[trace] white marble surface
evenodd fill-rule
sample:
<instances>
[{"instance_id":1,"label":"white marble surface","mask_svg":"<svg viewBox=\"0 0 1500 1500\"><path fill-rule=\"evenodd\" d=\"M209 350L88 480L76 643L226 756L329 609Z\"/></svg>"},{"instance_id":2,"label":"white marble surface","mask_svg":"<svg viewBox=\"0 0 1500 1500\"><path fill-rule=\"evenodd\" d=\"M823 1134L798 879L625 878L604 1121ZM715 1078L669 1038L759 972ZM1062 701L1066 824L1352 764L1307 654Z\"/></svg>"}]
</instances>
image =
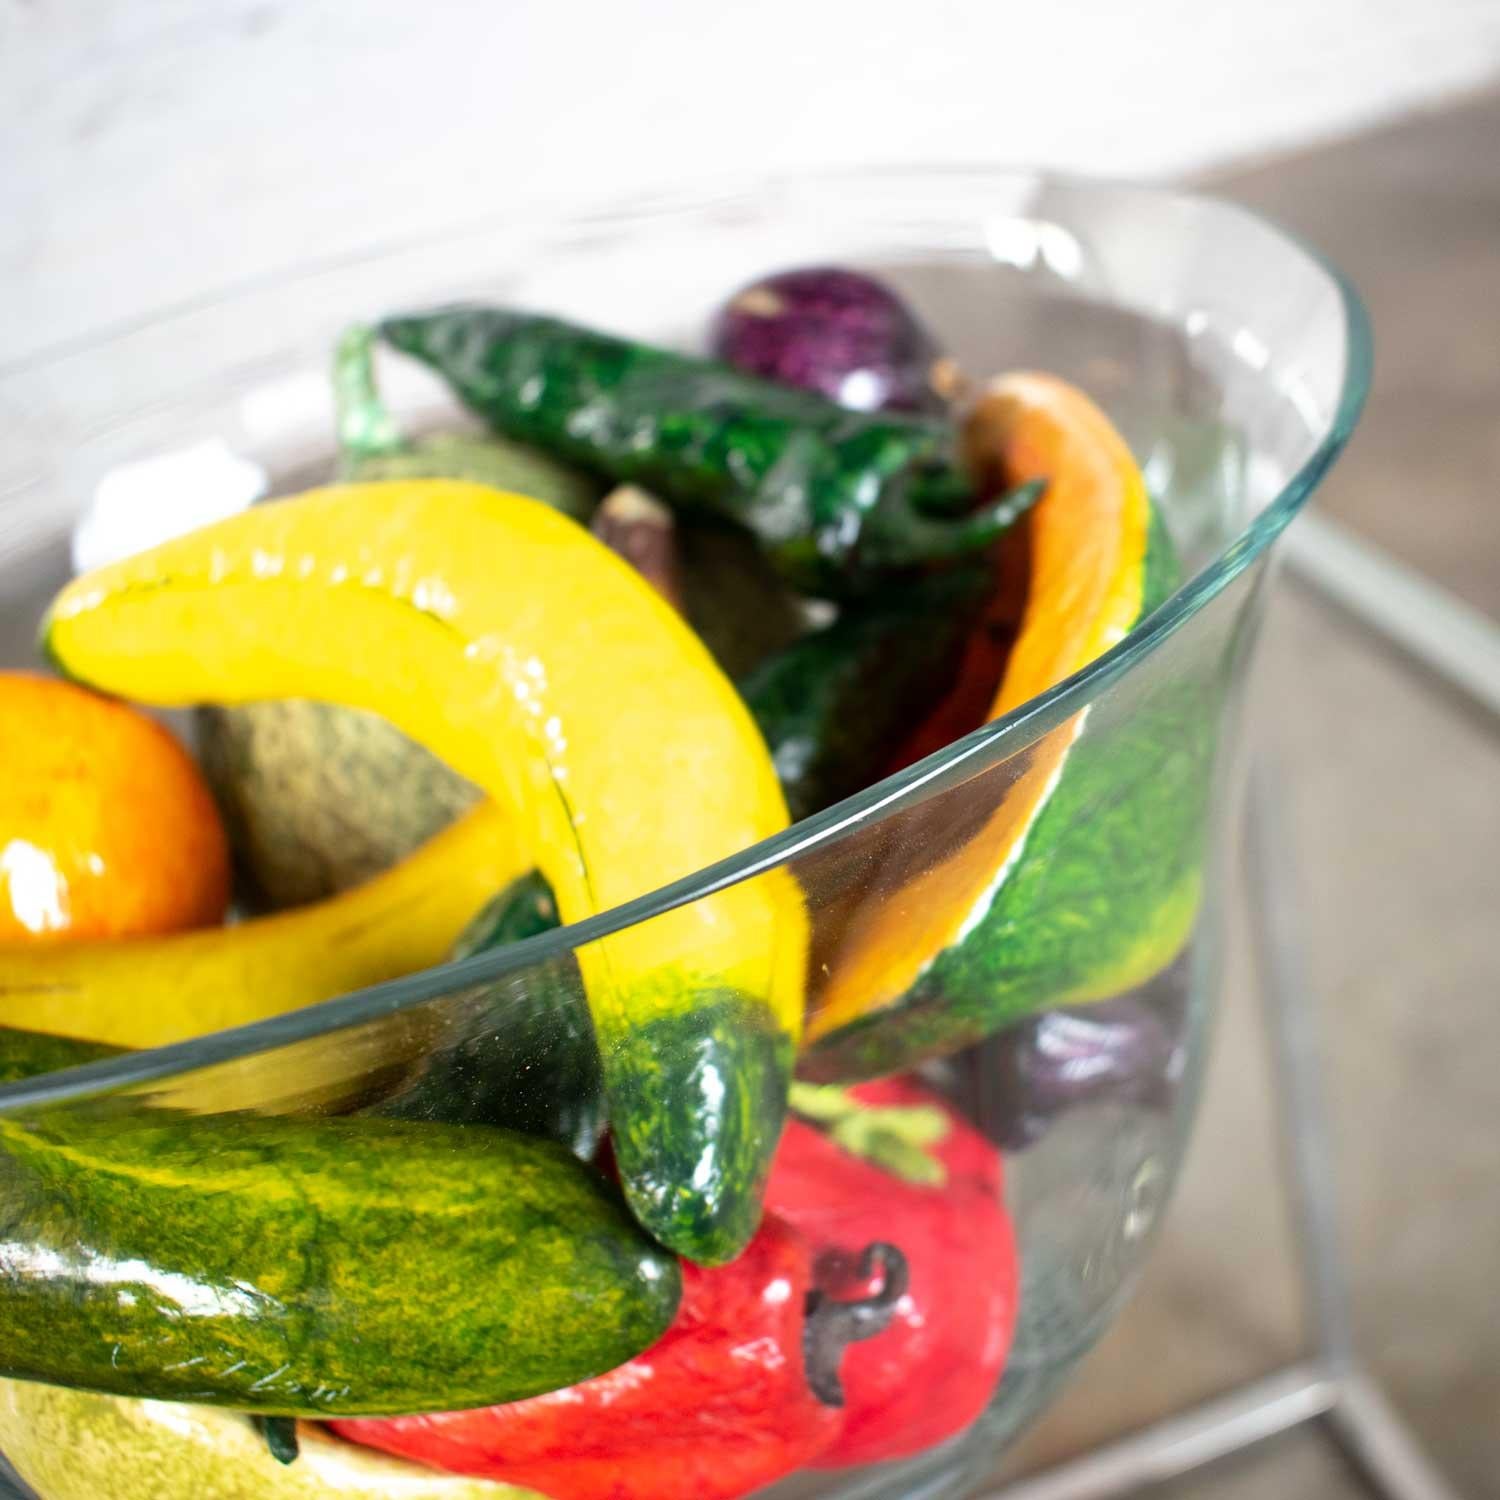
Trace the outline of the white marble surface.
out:
<instances>
[{"instance_id":1,"label":"white marble surface","mask_svg":"<svg viewBox=\"0 0 1500 1500\"><path fill-rule=\"evenodd\" d=\"M307 261L489 216L523 200L616 196L689 176L880 160L1035 161L1094 172L1157 176L1293 145L1439 99L1500 73L1500 4L1493 0L1256 0L1133 0L894 4L887 0L768 0L728 7L688 0L552 3L515 0L0 0L0 365L20 360L129 318Z\"/></svg>"}]
</instances>

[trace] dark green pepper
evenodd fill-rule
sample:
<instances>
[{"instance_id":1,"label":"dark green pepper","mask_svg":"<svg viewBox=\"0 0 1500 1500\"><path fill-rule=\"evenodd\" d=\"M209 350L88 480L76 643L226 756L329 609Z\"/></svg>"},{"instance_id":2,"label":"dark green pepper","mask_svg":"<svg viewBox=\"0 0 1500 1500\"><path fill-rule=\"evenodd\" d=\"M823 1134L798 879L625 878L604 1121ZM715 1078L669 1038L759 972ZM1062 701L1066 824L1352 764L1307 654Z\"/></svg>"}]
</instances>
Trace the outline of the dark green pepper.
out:
<instances>
[{"instance_id":1,"label":"dark green pepper","mask_svg":"<svg viewBox=\"0 0 1500 1500\"><path fill-rule=\"evenodd\" d=\"M963 641L979 624L979 616L993 581L987 570L967 568L932 575L845 608L831 624L807 634L766 658L737 684L766 740L794 820L803 818L870 785L886 771L892 750L953 685L963 656Z\"/></svg>"},{"instance_id":2,"label":"dark green pepper","mask_svg":"<svg viewBox=\"0 0 1500 1500\"><path fill-rule=\"evenodd\" d=\"M557 1140L587 1160L594 1153L605 1124L601 1067L581 975L571 950L450 1001L445 1010L449 1033L439 1040L414 1077L372 1112L388 1117L496 1125ZM452 957L461 958L533 936L558 926L555 902L544 878L535 871L513 882L477 915L456 944Z\"/></svg>"},{"instance_id":3,"label":"dark green pepper","mask_svg":"<svg viewBox=\"0 0 1500 1500\"><path fill-rule=\"evenodd\" d=\"M483 306L456 306L384 320L378 331L391 345L429 364L494 431L620 481L640 482L674 506L715 515L749 530L789 582L810 592L834 597L856 592L891 571L968 554L985 547L1018 518L1041 491L1029 486L979 505L955 456L953 427L945 421L850 411L813 393L758 379L726 366L579 327L553 318Z\"/></svg>"}]
</instances>

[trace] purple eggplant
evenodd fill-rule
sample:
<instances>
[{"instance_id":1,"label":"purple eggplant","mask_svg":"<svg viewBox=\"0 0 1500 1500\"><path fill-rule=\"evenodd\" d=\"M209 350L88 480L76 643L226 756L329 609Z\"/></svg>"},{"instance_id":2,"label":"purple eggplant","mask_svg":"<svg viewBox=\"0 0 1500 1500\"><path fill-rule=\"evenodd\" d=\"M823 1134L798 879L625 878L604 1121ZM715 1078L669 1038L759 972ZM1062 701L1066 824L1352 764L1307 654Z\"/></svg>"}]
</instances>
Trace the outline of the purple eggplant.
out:
<instances>
[{"instance_id":1,"label":"purple eggplant","mask_svg":"<svg viewBox=\"0 0 1500 1500\"><path fill-rule=\"evenodd\" d=\"M867 275L833 266L788 270L757 281L737 292L717 315L711 334L712 355L746 372L819 393L847 407L862 411L939 411L943 404L932 382L941 354L930 335L895 293Z\"/></svg>"},{"instance_id":2,"label":"purple eggplant","mask_svg":"<svg viewBox=\"0 0 1500 1500\"><path fill-rule=\"evenodd\" d=\"M1163 995L1158 981L1156 994L1136 992L1116 999L1038 1014L1000 1033L970 1054L978 1114L989 1136L1010 1151L1019 1150L1041 1138L1054 1120L1071 1109L1097 1101L1111 1101L1164 1112L1173 1104L1184 1063L1185 992Z\"/></svg>"}]
</instances>

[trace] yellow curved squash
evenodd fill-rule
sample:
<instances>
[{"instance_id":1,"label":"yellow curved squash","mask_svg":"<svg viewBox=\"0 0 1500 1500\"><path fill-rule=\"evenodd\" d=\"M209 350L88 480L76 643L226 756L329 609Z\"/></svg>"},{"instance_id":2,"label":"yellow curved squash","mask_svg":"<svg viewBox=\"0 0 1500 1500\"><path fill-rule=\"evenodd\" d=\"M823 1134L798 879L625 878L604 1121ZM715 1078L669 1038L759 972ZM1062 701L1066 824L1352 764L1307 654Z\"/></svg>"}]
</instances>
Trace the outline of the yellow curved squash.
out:
<instances>
[{"instance_id":1,"label":"yellow curved squash","mask_svg":"<svg viewBox=\"0 0 1500 1500\"><path fill-rule=\"evenodd\" d=\"M950 797L992 801L982 825L953 850L858 909L842 936L808 1022L809 1049L801 1070L814 1079L843 1080L900 1070L927 1056L953 1050L1034 1009L1114 994L1159 970L1182 947L1197 907L1200 785L1214 722L1196 700L1115 735L1086 733L1087 709L1044 736L1010 767ZM1071 676L1117 643L1176 587L1179 566L1129 449L1107 418L1082 392L1054 376L1021 372L993 381L976 403L963 433L969 463L996 487L1046 479L1048 487L1028 518L1028 589L1021 626L989 716L995 719ZM1192 751L1179 754L1185 722Z\"/></svg>"},{"instance_id":2,"label":"yellow curved squash","mask_svg":"<svg viewBox=\"0 0 1500 1500\"><path fill-rule=\"evenodd\" d=\"M529 866L506 819L490 804L482 804L398 864L359 887L317 903L225 927L160 936L0 948L0 1025L132 1048L154 1047L263 1019L441 962L471 916Z\"/></svg>"},{"instance_id":3,"label":"yellow curved squash","mask_svg":"<svg viewBox=\"0 0 1500 1500\"><path fill-rule=\"evenodd\" d=\"M727 856L786 826L786 809L769 756L749 714L702 644L644 580L579 526L543 504L464 482L429 480L334 487L263 506L74 581L55 601L43 631L46 649L67 674L106 690L165 706L303 696L376 711L489 793L506 812L570 923L604 911ZM790 875L735 886L589 946L579 954L593 1016L622 1181L638 1218L670 1248L708 1263L732 1258L753 1233L765 1171L779 1131L802 1003L807 919Z\"/></svg>"}]
</instances>

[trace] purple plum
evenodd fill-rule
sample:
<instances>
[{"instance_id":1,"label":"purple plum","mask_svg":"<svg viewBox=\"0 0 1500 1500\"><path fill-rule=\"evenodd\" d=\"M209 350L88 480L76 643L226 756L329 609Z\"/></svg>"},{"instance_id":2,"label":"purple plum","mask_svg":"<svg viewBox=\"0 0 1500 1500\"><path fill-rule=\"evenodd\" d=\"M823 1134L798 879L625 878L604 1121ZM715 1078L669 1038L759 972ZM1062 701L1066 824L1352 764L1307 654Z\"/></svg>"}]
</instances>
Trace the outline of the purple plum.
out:
<instances>
[{"instance_id":1,"label":"purple plum","mask_svg":"<svg viewBox=\"0 0 1500 1500\"><path fill-rule=\"evenodd\" d=\"M1149 988L1116 999L1047 1012L1018 1023L982 1044L970 1058L980 1120L993 1139L1010 1151L1019 1150L1039 1139L1057 1117L1088 1102L1110 1100L1152 1109L1170 1109L1177 1089L1184 1060L1185 994L1151 994Z\"/></svg>"}]
</instances>

